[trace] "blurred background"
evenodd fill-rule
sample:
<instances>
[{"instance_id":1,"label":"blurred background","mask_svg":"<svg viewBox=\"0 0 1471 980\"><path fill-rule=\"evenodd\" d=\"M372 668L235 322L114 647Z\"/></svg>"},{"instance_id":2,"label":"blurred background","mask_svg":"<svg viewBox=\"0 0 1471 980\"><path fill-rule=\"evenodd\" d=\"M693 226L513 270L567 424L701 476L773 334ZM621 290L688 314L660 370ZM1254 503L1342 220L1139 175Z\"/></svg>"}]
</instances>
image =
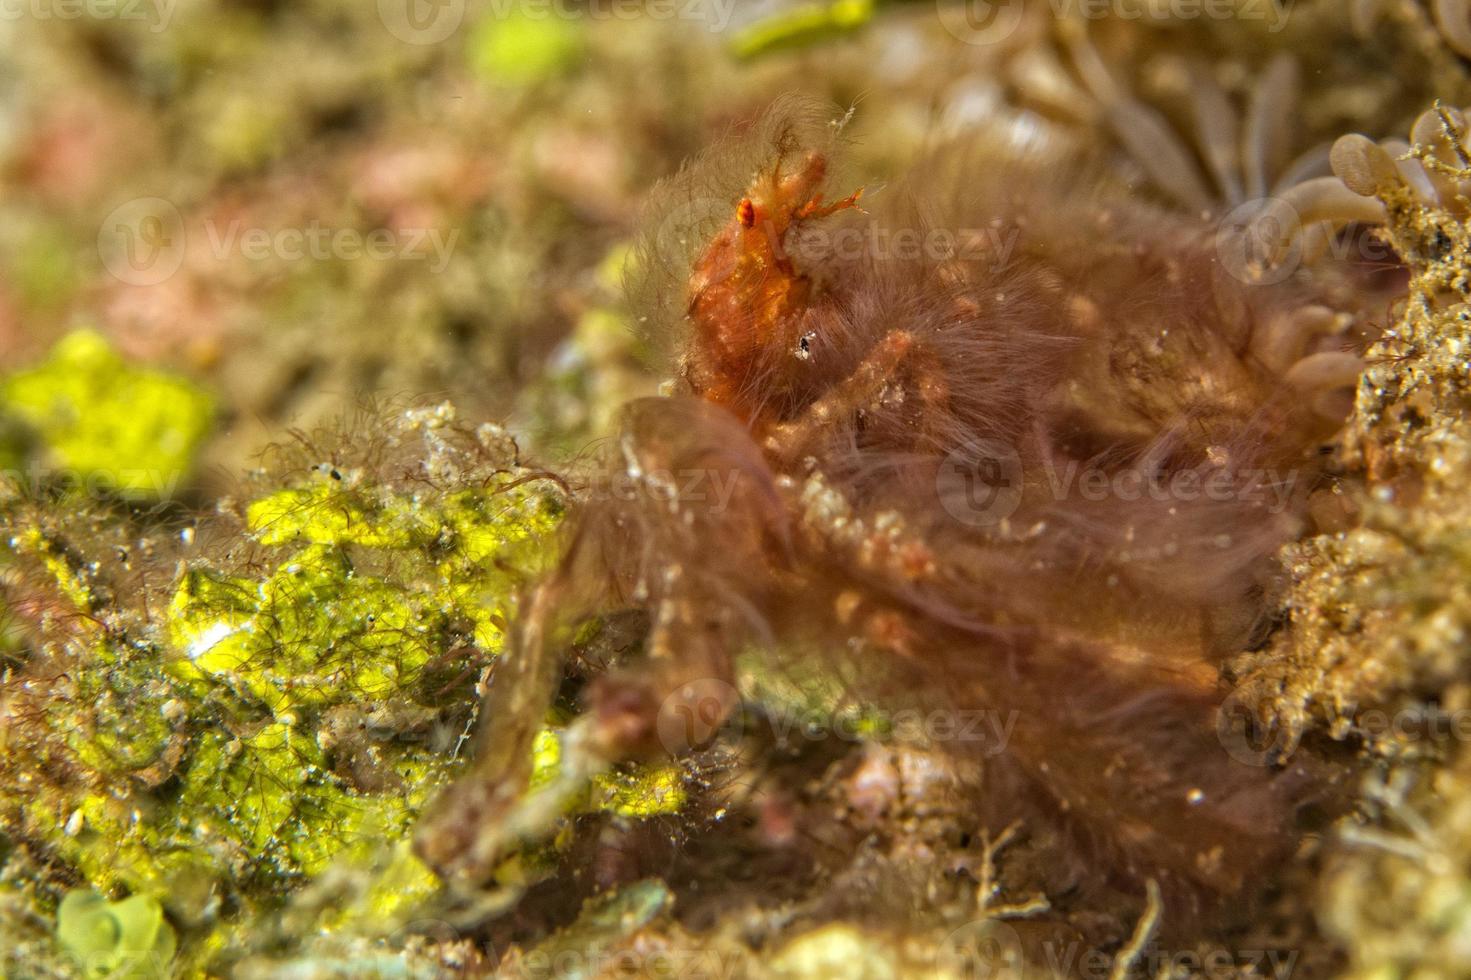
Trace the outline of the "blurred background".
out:
<instances>
[{"instance_id":1,"label":"blurred background","mask_svg":"<svg viewBox=\"0 0 1471 980\"><path fill-rule=\"evenodd\" d=\"M853 170L875 185L933 143L980 127L1028 143L1112 140L1098 96L1056 39L1060 21L1080 17L1119 82L1189 128L1191 72L1206 71L1242 105L1273 54L1289 49L1301 65L1300 149L1351 129L1399 133L1433 95L1453 95L1463 76L1450 52L1400 4L1219 0L1211 3L885 2L873 0L8 0L0 14L0 368L35 366L71 330L94 330L122 359L181 372L212 394L217 408L203 456L203 489L219 484L287 425L310 427L373 398L452 399L467 416L504 420L536 450L575 450L604 428L612 406L653 386L666 367L648 360L618 306L623 254L650 186L784 92L801 91L853 112Z\"/></svg>"}]
</instances>

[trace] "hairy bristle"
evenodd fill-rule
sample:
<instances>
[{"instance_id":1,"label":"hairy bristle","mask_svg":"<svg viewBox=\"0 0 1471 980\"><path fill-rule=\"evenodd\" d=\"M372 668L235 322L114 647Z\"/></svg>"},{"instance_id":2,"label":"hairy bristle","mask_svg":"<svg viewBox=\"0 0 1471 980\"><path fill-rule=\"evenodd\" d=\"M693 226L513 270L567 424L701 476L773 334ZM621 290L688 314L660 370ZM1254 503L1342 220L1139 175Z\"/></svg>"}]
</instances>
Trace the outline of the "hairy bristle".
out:
<instances>
[{"instance_id":1,"label":"hairy bristle","mask_svg":"<svg viewBox=\"0 0 1471 980\"><path fill-rule=\"evenodd\" d=\"M518 640L519 660L549 698L545 662L579 616L627 606L648 611L647 660L596 678L577 740L594 766L671 747L660 717L723 718L733 699L700 693L735 690L738 656L760 654L774 675L822 671L863 701L1015 716L1015 736L1002 756L984 760L988 820L1027 818L1060 834L1057 888L1079 895L1162 885L1173 924L1240 894L1291 847L1308 772L1283 773L1230 756L1217 733L1218 662L1260 637L1277 577L1271 556L1307 524L1307 498L1322 478L1320 445L1334 430L1361 363L1345 312L1310 275L1268 278L1226 261L1221 228L1122 193L1095 160L1056 156L1016 162L972 142L942 148L859 211L858 190L829 176L836 112L784 103L743 142L699 161L660 193L632 290L646 328L670 338L674 393L629 405L605 472L633 492L598 495L581 510L562 569L536 593ZM1289 67L1276 67L1248 118L1246 183L1256 185L1285 158L1278 105L1293 82ZM1294 184L1279 199L1311 220L1378 216L1373 203L1327 177ZM480 787L463 791L463 807L481 820L514 796ZM496 847L480 838L456 868L487 867ZM495 743L497 760L525 748L525 725ZM1104 78L1092 79L1115 111L1131 103Z\"/></svg>"}]
</instances>

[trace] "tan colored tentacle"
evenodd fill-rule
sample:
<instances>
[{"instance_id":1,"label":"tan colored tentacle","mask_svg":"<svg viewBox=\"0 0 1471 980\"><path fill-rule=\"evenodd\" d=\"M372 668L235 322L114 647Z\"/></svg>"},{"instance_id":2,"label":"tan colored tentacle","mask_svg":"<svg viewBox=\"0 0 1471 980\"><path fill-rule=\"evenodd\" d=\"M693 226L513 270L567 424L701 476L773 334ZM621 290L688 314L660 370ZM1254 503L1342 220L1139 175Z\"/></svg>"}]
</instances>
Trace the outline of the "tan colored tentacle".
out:
<instances>
[{"instance_id":1,"label":"tan colored tentacle","mask_svg":"<svg viewBox=\"0 0 1471 980\"><path fill-rule=\"evenodd\" d=\"M1288 54L1279 54L1270 62L1253 90L1246 118L1241 155L1244 164L1247 199L1256 199L1265 195L1272 175L1286 162L1288 148L1295 129L1293 120L1299 84L1299 72L1295 61Z\"/></svg>"}]
</instances>

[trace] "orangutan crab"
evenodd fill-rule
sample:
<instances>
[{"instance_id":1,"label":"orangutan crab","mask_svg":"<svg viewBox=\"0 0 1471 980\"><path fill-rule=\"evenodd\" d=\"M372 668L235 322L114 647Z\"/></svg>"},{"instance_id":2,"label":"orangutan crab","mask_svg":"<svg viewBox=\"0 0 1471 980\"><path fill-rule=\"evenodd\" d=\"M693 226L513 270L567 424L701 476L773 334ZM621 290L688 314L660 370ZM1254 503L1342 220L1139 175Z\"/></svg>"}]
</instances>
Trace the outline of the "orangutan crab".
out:
<instances>
[{"instance_id":1,"label":"orangutan crab","mask_svg":"<svg viewBox=\"0 0 1471 980\"><path fill-rule=\"evenodd\" d=\"M1317 446L1332 429L1313 373L1289 369L1336 342L1306 275L1260 285L1232 275L1207 227L1117 196L1069 162L1026 168L968 148L941 154L876 217L857 209L858 193L824 205L822 191L834 138L807 107L779 104L743 148L756 173L743 192L700 196L693 188L732 165L724 158L698 165L665 195L667 214L713 199L724 216L682 256L657 220L641 262L646 327L682 338L677 394L629 404L602 477L584 497L560 569L528 597L512 649L494 669L475 771L447 795L418 838L421 855L447 875L480 882L516 844L533 839L583 779L618 760L684 751L711 737L736 707L734 655L758 647L781 663L816 658L865 699L1017 714L1008 751L985 762L986 822L996 829L1019 817L1056 821L1072 845L1057 857L1058 880L1086 892L1089 879L1138 889L1156 881L1183 915L1244 890L1267 863L1289 851L1306 773L1233 759L1216 734L1220 657L1244 648L1263 627L1274 549L1301 530L1306 496L1320 479ZM553 784L528 792L532 741L561 678L562 656L579 621L632 606L649 613L645 658L596 678L564 740L564 771ZM896 224L918 248L875 245L884 222Z\"/></svg>"}]
</instances>

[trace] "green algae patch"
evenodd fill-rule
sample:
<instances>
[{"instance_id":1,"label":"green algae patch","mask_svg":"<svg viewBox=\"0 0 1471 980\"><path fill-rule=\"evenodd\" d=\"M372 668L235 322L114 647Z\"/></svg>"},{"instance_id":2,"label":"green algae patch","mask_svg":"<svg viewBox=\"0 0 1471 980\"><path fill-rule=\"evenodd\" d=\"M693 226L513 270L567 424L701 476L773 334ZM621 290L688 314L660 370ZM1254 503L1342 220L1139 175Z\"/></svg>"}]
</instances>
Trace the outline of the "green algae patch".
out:
<instances>
[{"instance_id":1,"label":"green algae patch","mask_svg":"<svg viewBox=\"0 0 1471 980\"><path fill-rule=\"evenodd\" d=\"M49 583L54 585L75 608L82 611L90 611L94 606L95 601L86 569L73 556L69 556L55 538L44 533L39 528L21 526L5 543L12 554L34 558L47 574Z\"/></svg>"},{"instance_id":2,"label":"green algae patch","mask_svg":"<svg viewBox=\"0 0 1471 980\"><path fill-rule=\"evenodd\" d=\"M678 813L686 801L686 794L679 769L675 765L637 768L600 774L593 780L592 807L626 817L643 818Z\"/></svg>"},{"instance_id":3,"label":"green algae patch","mask_svg":"<svg viewBox=\"0 0 1471 980\"><path fill-rule=\"evenodd\" d=\"M591 775L585 792L574 798L568 809L570 813L588 813L605 812L628 818L644 818L678 813L688 799L678 765L631 765ZM533 743L533 767L527 790L534 791L550 786L562 773L563 759L562 733L557 728L546 728L537 733Z\"/></svg>"},{"instance_id":4,"label":"green algae patch","mask_svg":"<svg viewBox=\"0 0 1471 980\"><path fill-rule=\"evenodd\" d=\"M730 50L737 58L750 58L778 50L807 46L857 29L867 24L873 17L875 0L817 0L813 2L797 3L735 31L729 43Z\"/></svg>"},{"instance_id":5,"label":"green algae patch","mask_svg":"<svg viewBox=\"0 0 1471 980\"><path fill-rule=\"evenodd\" d=\"M214 402L207 393L181 377L128 364L98 333L82 329L60 340L45 363L0 381L0 409L35 435L44 468L90 488L105 489L135 500L169 498L193 470L197 453L212 425Z\"/></svg>"},{"instance_id":6,"label":"green algae patch","mask_svg":"<svg viewBox=\"0 0 1471 980\"><path fill-rule=\"evenodd\" d=\"M469 39L468 62L473 71L490 81L511 86L529 86L567 73L582 55L585 47L582 25L575 20L548 11L540 16L524 12L502 17L487 17L476 26Z\"/></svg>"},{"instance_id":7,"label":"green algae patch","mask_svg":"<svg viewBox=\"0 0 1471 980\"><path fill-rule=\"evenodd\" d=\"M213 679L261 703L277 716L296 707L381 699L414 682L448 632L445 610L398 583L356 574L342 552L314 545L301 550L262 581L223 577L198 569L187 571L169 608L174 644L187 655L170 666L181 679Z\"/></svg>"},{"instance_id":8,"label":"green algae patch","mask_svg":"<svg viewBox=\"0 0 1471 980\"><path fill-rule=\"evenodd\" d=\"M500 652L516 593L540 558L562 506L544 483L500 464L477 473L463 447L461 459L446 455L446 417L407 413L401 421L408 432L420 432L441 455L425 468L474 480L475 489L413 490L379 482L360 467L310 466L302 484L269 493L246 505L246 530L268 549L245 575L198 565L185 570L168 606L169 674L199 697L227 697L257 728L206 734L195 757L203 778L184 787L184 808L230 828L244 849L282 875L315 875L358 841L404 839L412 821L459 763L455 750L475 705L471 682L488 659ZM444 711L446 685L458 698L458 721Z\"/></svg>"},{"instance_id":9,"label":"green algae patch","mask_svg":"<svg viewBox=\"0 0 1471 980\"><path fill-rule=\"evenodd\" d=\"M220 833L243 849L262 874L278 877L315 876L341 857L367 854L381 841L403 838L415 815L438 785L434 761L408 756L396 760L397 771L406 777L395 792L363 792L332 770L328 756L309 727L276 721L243 738L220 733L203 737L181 798L181 810L201 833Z\"/></svg>"},{"instance_id":10,"label":"green algae patch","mask_svg":"<svg viewBox=\"0 0 1471 980\"><path fill-rule=\"evenodd\" d=\"M23 244L16 252L13 273L16 288L24 302L31 307L50 311L60 307L75 291L80 278L63 229L49 223L32 226Z\"/></svg>"},{"instance_id":11,"label":"green algae patch","mask_svg":"<svg viewBox=\"0 0 1471 980\"><path fill-rule=\"evenodd\" d=\"M272 545L303 541L318 544L354 543L370 547L407 548L429 529L411 509L384 510L355 494L324 484L280 491L253 502L247 512L249 530L264 544Z\"/></svg>"},{"instance_id":12,"label":"green algae patch","mask_svg":"<svg viewBox=\"0 0 1471 980\"><path fill-rule=\"evenodd\" d=\"M415 913L422 903L429 901L440 889L439 877L413 854L408 839L397 841L375 872L364 879L364 885L351 902L328 909L321 927L334 932L353 930L370 933L381 928L384 923L398 921Z\"/></svg>"},{"instance_id":13,"label":"green algae patch","mask_svg":"<svg viewBox=\"0 0 1471 980\"><path fill-rule=\"evenodd\" d=\"M519 466L514 445L498 427L464 428L448 406L402 413L377 426L370 444L355 448L346 434L332 434L331 463L303 456L236 507L239 519L139 546L124 514L50 521L42 509L11 500L9 549L21 592L46 615L22 625L30 654L0 703L26 723L0 729L0 832L49 856L107 899L131 895L156 903L182 931L188 974L212 957L248 954L255 939L249 926L328 871L375 866L378 876L357 902L323 918L320 928L371 931L436 889L432 873L406 850L412 827L431 799L462 769L479 702L477 680L502 649L518 593L556 557L553 534L565 505L559 480Z\"/></svg>"},{"instance_id":14,"label":"green algae patch","mask_svg":"<svg viewBox=\"0 0 1471 980\"><path fill-rule=\"evenodd\" d=\"M170 966L177 948L175 933L164 917L163 909L156 900L142 894L114 903L91 891L73 891L61 900L57 915L56 935L59 942L78 963L86 977L106 977L112 980L162 980L170 975Z\"/></svg>"}]
</instances>

